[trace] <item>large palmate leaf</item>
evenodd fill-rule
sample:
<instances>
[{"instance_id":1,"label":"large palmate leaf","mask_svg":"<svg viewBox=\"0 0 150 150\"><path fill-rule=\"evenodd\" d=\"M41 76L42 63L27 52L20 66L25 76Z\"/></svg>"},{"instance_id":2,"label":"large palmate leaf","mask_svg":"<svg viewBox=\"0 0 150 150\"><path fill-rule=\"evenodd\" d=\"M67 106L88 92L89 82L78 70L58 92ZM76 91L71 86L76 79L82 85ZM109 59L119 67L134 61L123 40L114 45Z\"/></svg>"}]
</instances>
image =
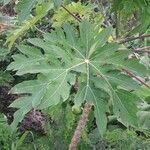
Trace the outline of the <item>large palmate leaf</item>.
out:
<instances>
[{"instance_id":1,"label":"large palmate leaf","mask_svg":"<svg viewBox=\"0 0 150 150\"><path fill-rule=\"evenodd\" d=\"M98 128L101 134L105 133L107 122L106 112L110 112L109 107L113 108L113 112L117 117L120 122L127 126L131 125L136 127L137 123L137 107L136 105L139 99L131 92L140 88L140 84L125 74L122 70L125 69L131 71L136 75L144 75L146 72L143 65L138 64L136 60L128 60L129 51L118 51L119 46L115 43L109 43L108 38L112 32L112 28L110 27L101 31L99 26L94 25L86 21L81 22L78 29L68 24L61 28L56 29L50 33L45 34L43 39L36 39L38 38L29 39L28 42L34 46L21 45L17 47L21 53L13 56L14 61L9 65L7 69L17 71L16 74L19 75L30 73L38 74L36 80L25 81L12 88L11 92L16 94L27 93L27 96L22 97L13 102L10 106L20 108L16 113L17 121L14 119L13 126L14 126L23 119L23 115L33 108L36 109L43 109L51 106L56 105L60 102L66 101L69 97L71 87L75 82L77 73L79 76L79 89L76 94L74 102L76 105L80 105L86 101L88 103L94 106L94 111L97 122ZM138 68L142 69L142 73L138 74Z\"/></svg>"}]
</instances>

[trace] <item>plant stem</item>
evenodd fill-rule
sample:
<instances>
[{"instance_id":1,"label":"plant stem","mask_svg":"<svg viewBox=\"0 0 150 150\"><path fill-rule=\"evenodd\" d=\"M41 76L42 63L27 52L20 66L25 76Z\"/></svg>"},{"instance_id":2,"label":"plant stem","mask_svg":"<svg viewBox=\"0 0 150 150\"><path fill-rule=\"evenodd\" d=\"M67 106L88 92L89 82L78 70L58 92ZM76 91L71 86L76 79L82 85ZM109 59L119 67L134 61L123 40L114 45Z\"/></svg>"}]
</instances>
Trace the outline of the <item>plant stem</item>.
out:
<instances>
[{"instance_id":1,"label":"plant stem","mask_svg":"<svg viewBox=\"0 0 150 150\"><path fill-rule=\"evenodd\" d=\"M134 52L139 53L150 53L150 50L134 50Z\"/></svg>"},{"instance_id":2,"label":"plant stem","mask_svg":"<svg viewBox=\"0 0 150 150\"><path fill-rule=\"evenodd\" d=\"M121 44L135 40L140 39L142 39L150 37L150 34L147 34L143 35L135 37L128 37L117 42L120 44Z\"/></svg>"},{"instance_id":3,"label":"plant stem","mask_svg":"<svg viewBox=\"0 0 150 150\"><path fill-rule=\"evenodd\" d=\"M73 17L78 21L81 22L81 19L76 16L65 7L66 6L61 5L63 9L64 9Z\"/></svg>"},{"instance_id":4,"label":"plant stem","mask_svg":"<svg viewBox=\"0 0 150 150\"><path fill-rule=\"evenodd\" d=\"M33 27L38 31L43 34L45 34L47 33L41 30L35 26Z\"/></svg>"},{"instance_id":5,"label":"plant stem","mask_svg":"<svg viewBox=\"0 0 150 150\"><path fill-rule=\"evenodd\" d=\"M130 76L134 78L142 84L149 88L150 88L150 86L146 83L143 81L138 77L128 70L126 69L121 69L125 72Z\"/></svg>"},{"instance_id":6,"label":"plant stem","mask_svg":"<svg viewBox=\"0 0 150 150\"><path fill-rule=\"evenodd\" d=\"M73 136L71 142L69 146L69 150L77 150L77 146L79 141L80 141L80 139L82 132L85 127L88 120L88 117L92 107L93 106L87 103L84 105L84 106L82 114L80 117L80 119L77 126Z\"/></svg>"},{"instance_id":7,"label":"plant stem","mask_svg":"<svg viewBox=\"0 0 150 150\"><path fill-rule=\"evenodd\" d=\"M150 46L148 46L146 47L139 48L132 50L135 52L145 52L150 53L150 50L147 49L150 49Z\"/></svg>"},{"instance_id":8,"label":"plant stem","mask_svg":"<svg viewBox=\"0 0 150 150\"><path fill-rule=\"evenodd\" d=\"M139 48L133 49L132 50L132 51L138 53L138 52L141 53L146 53L144 52L149 53L150 53L150 50L147 49L150 49L150 46L148 46L146 47ZM122 51L126 50L130 50L126 48L119 48L118 50Z\"/></svg>"}]
</instances>

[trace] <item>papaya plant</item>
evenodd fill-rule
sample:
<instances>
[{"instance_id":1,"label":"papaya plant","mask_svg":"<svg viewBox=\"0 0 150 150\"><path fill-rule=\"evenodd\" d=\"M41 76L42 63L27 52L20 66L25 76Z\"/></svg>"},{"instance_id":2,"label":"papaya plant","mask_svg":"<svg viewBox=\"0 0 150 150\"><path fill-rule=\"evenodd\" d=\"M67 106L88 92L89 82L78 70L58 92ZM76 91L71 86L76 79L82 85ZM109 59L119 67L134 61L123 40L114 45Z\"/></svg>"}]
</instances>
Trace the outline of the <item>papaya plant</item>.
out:
<instances>
[{"instance_id":1,"label":"papaya plant","mask_svg":"<svg viewBox=\"0 0 150 150\"><path fill-rule=\"evenodd\" d=\"M121 123L128 127L131 126L136 127L138 126L137 115L138 110L137 105L139 103L140 99L133 91L141 88L140 83L135 81L129 76L130 74L143 77L148 72L142 64L139 64L135 58L127 58L131 51L120 51L117 43L113 42L109 43L108 40L113 31L111 27L109 27L100 31L100 26L91 23L87 21L82 21L78 27L69 24L65 24L62 28L58 28L50 33L46 33L43 39L37 38L28 39L29 45L21 45L16 46L21 53L13 55L14 61L8 66L7 70L11 70L16 71L16 75L33 74L37 74L37 79L33 80L25 81L16 85L11 89L11 93L16 94L24 94L9 106L19 108L14 115L14 120L12 124L12 128L15 129L26 113L33 109L45 109L49 107L65 101L69 98L72 85L78 82L79 87L74 99L74 104L77 106L81 106L85 103L93 107L94 112L98 128L101 135L105 133L107 126L107 114L114 114ZM78 75L78 81L76 79Z\"/></svg>"},{"instance_id":2,"label":"papaya plant","mask_svg":"<svg viewBox=\"0 0 150 150\"><path fill-rule=\"evenodd\" d=\"M2 37L0 41L1 46L0 63L1 68L0 73L0 84L1 113L6 114L0 118L7 118L8 125L2 121L2 131L0 134L0 141L2 149L8 147L14 149L26 147L29 149L65 149L69 146L69 150L82 149L123 149L137 148L142 149L148 149L150 122L149 124L150 104L150 84L149 71L150 67L149 54L150 42L148 38L150 37L149 31L150 23L148 18L150 4L148 0L142 0L137 2L128 0L100 1L94 0L90 1L80 0L16 0L18 1L2 0L0 18L1 21L0 26ZM6 127L8 128L11 136L3 136ZM7 101L11 97L11 103L10 108L6 107L9 105ZM8 89L14 85L9 94ZM10 64L7 68L8 62Z\"/></svg>"}]
</instances>

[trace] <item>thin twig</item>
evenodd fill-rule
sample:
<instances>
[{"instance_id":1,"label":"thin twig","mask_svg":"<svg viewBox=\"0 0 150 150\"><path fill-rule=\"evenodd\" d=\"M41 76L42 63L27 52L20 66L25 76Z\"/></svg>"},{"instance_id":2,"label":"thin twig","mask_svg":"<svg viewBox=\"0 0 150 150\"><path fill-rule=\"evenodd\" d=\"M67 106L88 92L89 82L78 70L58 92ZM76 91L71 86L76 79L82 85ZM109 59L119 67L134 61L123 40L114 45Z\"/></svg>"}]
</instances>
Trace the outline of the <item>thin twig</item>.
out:
<instances>
[{"instance_id":1,"label":"thin twig","mask_svg":"<svg viewBox=\"0 0 150 150\"><path fill-rule=\"evenodd\" d=\"M144 47L135 49L136 50L141 50L150 49L150 46L148 46Z\"/></svg>"},{"instance_id":2,"label":"thin twig","mask_svg":"<svg viewBox=\"0 0 150 150\"><path fill-rule=\"evenodd\" d=\"M134 52L139 53L150 53L150 50L134 50Z\"/></svg>"},{"instance_id":3,"label":"thin twig","mask_svg":"<svg viewBox=\"0 0 150 150\"><path fill-rule=\"evenodd\" d=\"M88 117L92 107L90 104L86 103L83 109L83 111L77 126L73 136L71 142L69 146L69 150L77 150L77 146L79 141L80 141L80 139L82 132L86 125L88 120Z\"/></svg>"},{"instance_id":4,"label":"thin twig","mask_svg":"<svg viewBox=\"0 0 150 150\"><path fill-rule=\"evenodd\" d=\"M41 30L35 26L33 27L38 31L43 34L45 34L47 33Z\"/></svg>"},{"instance_id":5,"label":"thin twig","mask_svg":"<svg viewBox=\"0 0 150 150\"><path fill-rule=\"evenodd\" d=\"M135 40L140 39L142 39L150 37L150 34L145 34L147 35L136 36L138 37L130 37L123 39L117 42L120 44L121 44Z\"/></svg>"},{"instance_id":6,"label":"thin twig","mask_svg":"<svg viewBox=\"0 0 150 150\"><path fill-rule=\"evenodd\" d=\"M142 84L149 88L150 88L150 86L146 83L143 81L138 77L134 74L128 70L126 69L121 69L128 74L130 76L134 78Z\"/></svg>"},{"instance_id":7,"label":"thin twig","mask_svg":"<svg viewBox=\"0 0 150 150\"><path fill-rule=\"evenodd\" d=\"M81 22L81 19L76 16L65 7L66 6L61 5L63 9L64 9L73 17L78 21Z\"/></svg>"},{"instance_id":8,"label":"thin twig","mask_svg":"<svg viewBox=\"0 0 150 150\"><path fill-rule=\"evenodd\" d=\"M147 47L137 48L132 51L137 52L145 52L150 53L150 46L145 46Z\"/></svg>"},{"instance_id":9,"label":"thin twig","mask_svg":"<svg viewBox=\"0 0 150 150\"><path fill-rule=\"evenodd\" d=\"M146 47L139 48L133 49L132 50L133 52L140 53L146 53L144 52L149 53L150 53L150 50L147 49L150 49L150 46L148 46ZM126 48L120 48L117 50L122 50L120 51L126 50L130 50Z\"/></svg>"}]
</instances>

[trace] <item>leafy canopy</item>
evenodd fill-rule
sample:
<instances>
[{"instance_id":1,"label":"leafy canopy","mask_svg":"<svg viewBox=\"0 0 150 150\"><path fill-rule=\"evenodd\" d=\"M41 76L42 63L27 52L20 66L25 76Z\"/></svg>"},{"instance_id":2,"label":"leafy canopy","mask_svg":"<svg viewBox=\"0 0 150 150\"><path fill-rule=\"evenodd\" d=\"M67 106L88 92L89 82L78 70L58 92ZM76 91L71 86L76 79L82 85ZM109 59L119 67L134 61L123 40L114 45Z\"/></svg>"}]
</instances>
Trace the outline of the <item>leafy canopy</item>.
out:
<instances>
[{"instance_id":1,"label":"leafy canopy","mask_svg":"<svg viewBox=\"0 0 150 150\"><path fill-rule=\"evenodd\" d=\"M48 107L53 106L65 101L69 98L71 86L76 83L76 75L79 75L79 90L78 90L74 100L75 105L80 105L86 101L88 103L94 105L94 111L99 131L102 136L105 132L107 123L107 118L106 113L111 111L112 107L113 112L117 117L120 122L127 126L137 126L137 103L139 98L131 92L132 90L139 89L140 85L122 71L122 69L126 69L137 75L144 75L146 72L143 65L138 64L137 60L128 59L129 51L118 51L118 44L114 43L109 43L108 39L112 33L112 28L110 27L100 31L100 27L87 21L84 21L79 24L79 28L77 28L72 25L67 24L62 28L58 28L51 32L44 35L44 39L35 38L31 39L28 39L29 45L19 45L18 48L21 53L17 54L13 56L14 61L9 65L7 69L17 71L15 75L21 75L29 73L32 74L37 74L37 79L22 82L12 88L11 92L16 94L27 93L27 94L19 98L12 103L11 107L19 108L15 115L15 119L11 126L15 128L19 122L23 119L24 115L32 109L44 109ZM140 74L137 73L141 70ZM28 46L32 44L34 46Z\"/></svg>"},{"instance_id":2,"label":"leafy canopy","mask_svg":"<svg viewBox=\"0 0 150 150\"><path fill-rule=\"evenodd\" d=\"M32 9L32 4L34 7L34 2L35 4L36 0L32 1L29 1L29 0L25 2L21 1L21 2L17 4L19 5L18 8L19 10L17 11L21 10L18 16L19 20L23 23L14 30L10 31L10 32L7 36L7 41L6 39L5 45L8 45L8 48L11 49L16 40L21 36L26 33L26 31L30 29L31 28L46 15L47 15L48 11L52 9L53 7L53 3L49 0L48 1L41 4L38 3L35 8L35 16L30 15L29 17L30 12L29 9L30 11L30 4ZM27 14L28 12L29 14Z\"/></svg>"},{"instance_id":3,"label":"leafy canopy","mask_svg":"<svg viewBox=\"0 0 150 150\"><path fill-rule=\"evenodd\" d=\"M94 22L100 23L102 21L102 17L98 12L97 14L94 10L93 12L93 6L89 4L90 5L84 5L80 2L74 3L76 2L73 2L69 4L64 7L75 15L79 15L81 19L91 20L89 21ZM54 16L52 17L53 23L52 27L60 27L66 23L77 24L78 24L78 21L73 18L64 8L60 7L59 6L58 11L57 9L54 13Z\"/></svg>"}]
</instances>

